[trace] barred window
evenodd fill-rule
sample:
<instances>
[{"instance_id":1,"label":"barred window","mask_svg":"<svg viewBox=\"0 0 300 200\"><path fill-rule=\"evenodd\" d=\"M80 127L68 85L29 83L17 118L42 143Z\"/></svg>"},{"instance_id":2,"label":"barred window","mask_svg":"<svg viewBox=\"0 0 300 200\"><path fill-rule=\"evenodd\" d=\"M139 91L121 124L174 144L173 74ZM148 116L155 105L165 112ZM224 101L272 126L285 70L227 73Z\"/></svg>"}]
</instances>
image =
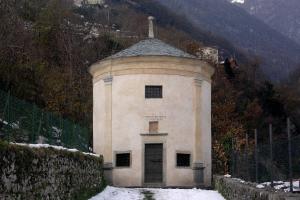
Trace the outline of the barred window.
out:
<instances>
[{"instance_id":1,"label":"barred window","mask_svg":"<svg viewBox=\"0 0 300 200\"><path fill-rule=\"evenodd\" d=\"M190 167L190 154L181 153L177 153L177 167Z\"/></svg>"},{"instance_id":2,"label":"barred window","mask_svg":"<svg viewBox=\"0 0 300 200\"><path fill-rule=\"evenodd\" d=\"M116 167L130 167L130 153L119 153L117 154L116 155Z\"/></svg>"},{"instance_id":3,"label":"barred window","mask_svg":"<svg viewBox=\"0 0 300 200\"><path fill-rule=\"evenodd\" d=\"M162 98L162 86L145 86L145 98Z\"/></svg>"}]
</instances>

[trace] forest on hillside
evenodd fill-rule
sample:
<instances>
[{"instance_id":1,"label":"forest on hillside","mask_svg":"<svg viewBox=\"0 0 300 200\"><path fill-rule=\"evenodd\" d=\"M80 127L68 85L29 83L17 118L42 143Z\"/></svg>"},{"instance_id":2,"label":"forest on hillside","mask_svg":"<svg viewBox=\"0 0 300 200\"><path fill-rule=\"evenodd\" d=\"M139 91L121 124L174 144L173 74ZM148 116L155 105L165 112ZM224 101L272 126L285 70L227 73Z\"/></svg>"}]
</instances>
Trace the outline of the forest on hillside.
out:
<instances>
[{"instance_id":1,"label":"forest on hillside","mask_svg":"<svg viewBox=\"0 0 300 200\"><path fill-rule=\"evenodd\" d=\"M36 104L42 108L91 127L92 123L92 78L88 71L88 67L95 62L115 53L146 37L147 29L147 17L151 14L157 18L156 34L158 38L191 53L195 53L201 47L205 45L212 45L224 50L228 54L237 55L238 66L215 65L216 71L213 82L212 122L215 171L220 172L226 172L229 166L232 137L237 141L235 148L242 149L245 144L245 134L255 128L266 130L268 123L276 124L275 131L275 137L280 137L285 127L286 117L290 116L294 123L294 132L300 128L299 107L300 103L299 74L294 76L282 86L276 86L265 80L259 69L260 58L250 58L240 52L224 39L197 29L185 22L179 17L166 9L148 1L126 1L116 0L108 1L109 7L83 5L78 7L74 5L72 0L9 0L0 2L0 89L11 92L14 96ZM266 141L268 136L267 131L262 131L261 139Z\"/></svg>"}]
</instances>

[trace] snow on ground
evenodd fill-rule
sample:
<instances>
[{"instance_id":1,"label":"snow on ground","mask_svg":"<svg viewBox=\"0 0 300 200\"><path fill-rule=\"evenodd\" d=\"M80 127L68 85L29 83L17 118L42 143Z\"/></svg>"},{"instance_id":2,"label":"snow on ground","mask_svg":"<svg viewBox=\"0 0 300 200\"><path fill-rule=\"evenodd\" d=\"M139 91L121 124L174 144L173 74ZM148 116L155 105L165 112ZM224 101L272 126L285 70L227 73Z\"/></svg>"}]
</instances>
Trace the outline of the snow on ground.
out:
<instances>
[{"instance_id":1,"label":"snow on ground","mask_svg":"<svg viewBox=\"0 0 300 200\"><path fill-rule=\"evenodd\" d=\"M60 146L51 145L47 144L33 144L17 143L12 143L11 141L11 144L23 146L26 146L32 148L52 148L58 150L63 150L73 152L79 152L79 150L75 149L70 149ZM99 157L99 155L97 154L82 152L80 152L86 155L89 155Z\"/></svg>"},{"instance_id":2,"label":"snow on ground","mask_svg":"<svg viewBox=\"0 0 300 200\"><path fill-rule=\"evenodd\" d=\"M276 181L274 181L274 189L277 190L284 190L286 192L290 192L290 182ZM293 191L300 191L300 182L298 181L293 181ZM263 187L260 188L263 188L271 185L271 183L269 182L264 182L266 183L262 183L256 186L258 187L259 185Z\"/></svg>"},{"instance_id":3,"label":"snow on ground","mask_svg":"<svg viewBox=\"0 0 300 200\"><path fill-rule=\"evenodd\" d=\"M155 193L154 194L154 199L161 200L225 200L218 192L210 190L192 189L152 189L148 191Z\"/></svg>"},{"instance_id":4,"label":"snow on ground","mask_svg":"<svg viewBox=\"0 0 300 200\"><path fill-rule=\"evenodd\" d=\"M112 187L108 186L103 192L92 198L89 200L141 200L145 199L162 200L225 200L218 192L210 190L192 189L162 189L142 188L130 189L124 188L120 188Z\"/></svg>"},{"instance_id":5,"label":"snow on ground","mask_svg":"<svg viewBox=\"0 0 300 200\"><path fill-rule=\"evenodd\" d=\"M256 187L260 189L261 189L265 188L265 186L261 184L258 184Z\"/></svg>"},{"instance_id":6,"label":"snow on ground","mask_svg":"<svg viewBox=\"0 0 300 200\"><path fill-rule=\"evenodd\" d=\"M145 197L144 196L140 191L139 189L135 189L119 188L112 187L108 186L109 187L106 187L104 191L96 196L90 199L91 200L141 200Z\"/></svg>"},{"instance_id":7,"label":"snow on ground","mask_svg":"<svg viewBox=\"0 0 300 200\"><path fill-rule=\"evenodd\" d=\"M245 2L245 0L232 0L231 3L237 3L244 4Z\"/></svg>"},{"instance_id":8,"label":"snow on ground","mask_svg":"<svg viewBox=\"0 0 300 200\"><path fill-rule=\"evenodd\" d=\"M229 178L231 178L231 175L227 174L225 175L224 176L224 177Z\"/></svg>"},{"instance_id":9,"label":"snow on ground","mask_svg":"<svg viewBox=\"0 0 300 200\"><path fill-rule=\"evenodd\" d=\"M290 192L290 182L278 181L274 181L274 187L272 187L276 190L280 190L286 192ZM265 183L261 183L257 184L256 182L256 188L263 189L267 187L271 187L271 182L263 182ZM296 192L300 192L300 180L296 180L298 181L293 181L293 191ZM232 179L240 182L244 184L248 184L250 182L247 182L239 178L232 178ZM227 178L231 178L231 175L227 174L223 176Z\"/></svg>"},{"instance_id":10,"label":"snow on ground","mask_svg":"<svg viewBox=\"0 0 300 200\"><path fill-rule=\"evenodd\" d=\"M4 125L8 125L8 122L0 118L0 123L1 121Z\"/></svg>"}]
</instances>

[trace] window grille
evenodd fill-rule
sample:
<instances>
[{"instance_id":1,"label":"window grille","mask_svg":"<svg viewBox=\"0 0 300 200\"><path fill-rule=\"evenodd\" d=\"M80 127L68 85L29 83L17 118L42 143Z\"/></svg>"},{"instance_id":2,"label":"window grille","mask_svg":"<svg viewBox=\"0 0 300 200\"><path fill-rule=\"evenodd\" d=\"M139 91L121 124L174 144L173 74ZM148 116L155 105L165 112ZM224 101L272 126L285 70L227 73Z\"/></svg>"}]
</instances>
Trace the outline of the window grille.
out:
<instances>
[{"instance_id":1,"label":"window grille","mask_svg":"<svg viewBox=\"0 0 300 200\"><path fill-rule=\"evenodd\" d=\"M162 86L145 86L145 98L162 98Z\"/></svg>"}]
</instances>

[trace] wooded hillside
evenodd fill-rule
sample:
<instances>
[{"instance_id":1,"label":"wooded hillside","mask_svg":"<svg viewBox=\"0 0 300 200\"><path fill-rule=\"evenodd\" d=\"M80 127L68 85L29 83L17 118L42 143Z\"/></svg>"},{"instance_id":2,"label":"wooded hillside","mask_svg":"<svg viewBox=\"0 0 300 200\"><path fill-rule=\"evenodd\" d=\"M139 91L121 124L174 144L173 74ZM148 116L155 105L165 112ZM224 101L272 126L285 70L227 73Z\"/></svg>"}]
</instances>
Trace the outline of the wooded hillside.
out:
<instances>
[{"instance_id":1,"label":"wooded hillside","mask_svg":"<svg viewBox=\"0 0 300 200\"><path fill-rule=\"evenodd\" d=\"M245 142L244 137L246 132L255 128L266 129L266 123L272 121L280 130L285 124L285 118L290 115L297 116L293 107L299 105L299 101L292 98L294 90L298 90L296 85L292 90L288 89L281 93L270 83L264 81L259 69L260 60L256 58L249 58L235 48L223 38L219 38L193 27L185 19L178 16L168 10L148 1L126 1L116 0L108 1L109 8L84 5L80 7L74 6L72 0L7 0L0 3L0 89L7 91L18 97L34 103L48 111L57 113L81 123L92 125L92 80L87 70L90 65L95 62L117 52L146 37L147 33L147 18L149 14L154 15L157 20L156 34L158 38L194 54L202 45L213 45L227 52L227 55L236 55L239 62L237 67L217 65L213 83L213 126L215 170L221 172L226 172L228 169L231 141L234 137L238 142L237 148L242 148ZM263 132L260 138L267 138L267 133ZM288 96L287 91L291 91ZM286 94L285 99L282 94Z\"/></svg>"}]
</instances>

